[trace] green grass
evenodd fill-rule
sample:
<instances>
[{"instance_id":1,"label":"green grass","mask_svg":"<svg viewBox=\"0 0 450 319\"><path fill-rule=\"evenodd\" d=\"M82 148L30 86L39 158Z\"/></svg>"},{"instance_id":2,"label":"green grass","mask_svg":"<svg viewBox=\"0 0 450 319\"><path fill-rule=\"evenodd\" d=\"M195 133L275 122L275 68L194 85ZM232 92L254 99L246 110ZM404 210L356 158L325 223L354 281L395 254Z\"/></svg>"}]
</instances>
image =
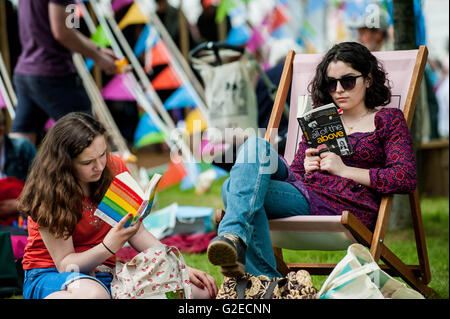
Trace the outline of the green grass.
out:
<instances>
[{"instance_id":1,"label":"green grass","mask_svg":"<svg viewBox=\"0 0 450 319\"><path fill-rule=\"evenodd\" d=\"M449 298L449 198L422 198L421 203L423 220L432 279L429 286L437 292L440 298ZM208 193L201 195L195 195L194 190L180 191L178 186L171 187L159 193L159 207L164 207L176 201L179 205L208 206L215 208L224 208L220 195L222 180L215 182ZM385 240L386 245L407 264L418 264L414 235L412 229L394 231L388 231ZM345 251L332 252L310 251L296 251L284 250L283 254L287 262L338 263L345 255ZM219 286L223 282L223 277L220 272L220 267L214 266L209 263L205 254L183 254L188 265L205 271L215 278ZM312 276L315 287L320 289L327 276Z\"/></svg>"}]
</instances>

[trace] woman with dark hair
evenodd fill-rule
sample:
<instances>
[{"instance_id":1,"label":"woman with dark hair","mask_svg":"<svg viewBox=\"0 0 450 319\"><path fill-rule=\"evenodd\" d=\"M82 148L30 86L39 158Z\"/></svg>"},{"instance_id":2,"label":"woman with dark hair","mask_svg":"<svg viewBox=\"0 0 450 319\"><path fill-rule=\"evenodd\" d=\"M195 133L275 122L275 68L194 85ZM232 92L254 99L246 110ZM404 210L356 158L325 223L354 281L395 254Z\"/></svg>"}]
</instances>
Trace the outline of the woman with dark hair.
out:
<instances>
[{"instance_id":1,"label":"woman with dark hair","mask_svg":"<svg viewBox=\"0 0 450 319\"><path fill-rule=\"evenodd\" d=\"M110 298L110 287L115 260L115 253L127 242L140 253L160 242L142 226L141 221L130 227L124 227L126 222L131 216L127 215L114 228L94 215L96 208L106 192L114 176L127 170L125 163L118 157L109 153L104 127L92 117L83 113L70 113L56 122L44 139L20 197L19 209L28 215L28 241L23 259L23 266L25 273L23 296L28 299L55 298ZM217 289L214 279L205 273L195 269L189 268L194 297L215 296Z\"/></svg>"},{"instance_id":2,"label":"woman with dark hair","mask_svg":"<svg viewBox=\"0 0 450 319\"><path fill-rule=\"evenodd\" d=\"M294 215L337 215L348 210L370 229L374 227L382 195L386 194L411 192L416 186L416 169L411 137L401 109L381 108L389 103L391 94L386 82L386 74L376 58L362 45L351 41L334 45L324 56L309 87L314 107L333 102L343 111L341 117L353 151L350 155L339 156L331 152L318 153L318 149L309 148L303 138L300 143L294 159L290 167L265 140L257 138L248 139L240 149L236 162L222 188L222 196L227 210L218 228L218 236L212 240L208 248L207 255L212 264L221 266L222 273L229 277L242 275L244 271L254 275L279 276L272 248L267 219L287 217Z\"/></svg>"}]
</instances>

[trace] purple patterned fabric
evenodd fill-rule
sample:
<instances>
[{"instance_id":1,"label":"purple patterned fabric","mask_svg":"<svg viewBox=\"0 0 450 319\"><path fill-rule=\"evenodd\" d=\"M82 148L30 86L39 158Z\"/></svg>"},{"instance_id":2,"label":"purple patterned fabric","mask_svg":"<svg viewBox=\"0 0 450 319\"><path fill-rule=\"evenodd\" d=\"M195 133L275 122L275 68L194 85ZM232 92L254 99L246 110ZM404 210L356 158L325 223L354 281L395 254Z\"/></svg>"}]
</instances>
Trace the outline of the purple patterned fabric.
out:
<instances>
[{"instance_id":1,"label":"purple patterned fabric","mask_svg":"<svg viewBox=\"0 0 450 319\"><path fill-rule=\"evenodd\" d=\"M344 165L369 169L371 187L359 184L352 180L324 172L316 171L305 176L303 163L307 146L304 140L299 144L299 148L290 167L286 164L289 172L287 181L297 187L308 199L310 203L310 210L312 215L339 215L345 210L349 211L370 229L374 228L382 194L409 193L416 188L417 181L415 160L411 137L402 111L394 108L383 108L375 115L375 132L354 133L349 135L349 141L354 151L351 155L342 156Z\"/></svg>"}]
</instances>

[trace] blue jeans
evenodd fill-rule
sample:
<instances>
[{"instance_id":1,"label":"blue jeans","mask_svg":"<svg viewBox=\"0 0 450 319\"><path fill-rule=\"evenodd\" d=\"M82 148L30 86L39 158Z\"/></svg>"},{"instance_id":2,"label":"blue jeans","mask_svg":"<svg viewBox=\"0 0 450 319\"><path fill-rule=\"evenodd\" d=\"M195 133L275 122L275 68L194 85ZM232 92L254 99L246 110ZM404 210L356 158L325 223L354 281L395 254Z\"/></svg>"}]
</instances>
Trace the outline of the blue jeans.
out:
<instances>
[{"instance_id":1,"label":"blue jeans","mask_svg":"<svg viewBox=\"0 0 450 319\"><path fill-rule=\"evenodd\" d=\"M281 277L276 268L276 263L272 247L268 223L268 219L310 214L308 201L296 187L289 183L284 181L287 176L287 169L277 153L266 140L258 138L249 138L241 147L238 153L236 162L231 171L230 176L224 183L222 187L222 196L226 211L223 219L219 225L218 235L234 234L240 237L247 245L245 271L254 275L265 275L269 277Z\"/></svg>"}]
</instances>

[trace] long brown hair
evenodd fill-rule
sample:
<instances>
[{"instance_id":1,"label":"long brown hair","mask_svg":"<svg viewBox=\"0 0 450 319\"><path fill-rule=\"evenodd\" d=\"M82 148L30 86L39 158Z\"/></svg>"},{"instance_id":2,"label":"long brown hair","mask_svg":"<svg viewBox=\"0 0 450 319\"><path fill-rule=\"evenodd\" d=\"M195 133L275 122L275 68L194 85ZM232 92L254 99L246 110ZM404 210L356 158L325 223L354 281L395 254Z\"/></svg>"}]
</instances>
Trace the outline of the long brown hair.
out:
<instances>
[{"instance_id":1,"label":"long brown hair","mask_svg":"<svg viewBox=\"0 0 450 319\"><path fill-rule=\"evenodd\" d=\"M67 239L71 235L82 216L83 190L74 174L72 161L85 149L90 146L94 139L100 135L105 136L105 129L99 122L89 115L82 113L71 113L58 120L55 124L47 133L33 164L20 197L19 210L30 215L32 219L42 227L46 227L57 238L63 237ZM113 178L107 164L99 181L90 184L90 200L95 203L99 203L104 195Z\"/></svg>"}]
</instances>

